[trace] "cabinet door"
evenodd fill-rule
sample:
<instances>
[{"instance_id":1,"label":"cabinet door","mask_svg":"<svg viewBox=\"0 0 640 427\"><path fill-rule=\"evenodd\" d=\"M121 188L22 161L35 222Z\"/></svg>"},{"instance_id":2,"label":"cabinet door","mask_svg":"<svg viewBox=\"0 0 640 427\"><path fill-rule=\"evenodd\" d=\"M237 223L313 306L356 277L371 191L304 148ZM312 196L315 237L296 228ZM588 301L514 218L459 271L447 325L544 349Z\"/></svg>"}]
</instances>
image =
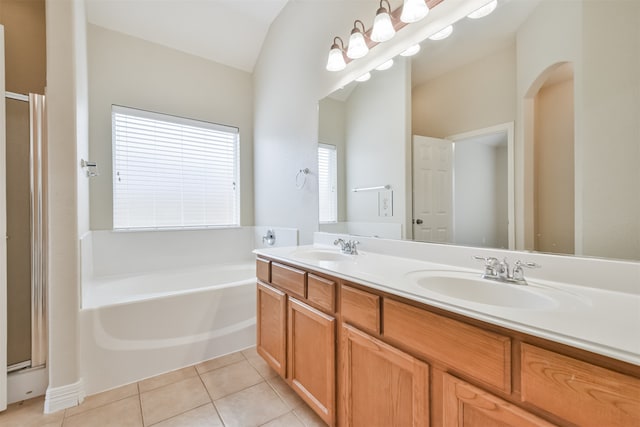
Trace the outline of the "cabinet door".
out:
<instances>
[{"instance_id":1,"label":"cabinet door","mask_svg":"<svg viewBox=\"0 0 640 427\"><path fill-rule=\"evenodd\" d=\"M327 424L333 427L335 420L335 318L319 311L290 297L288 305L288 380L291 386Z\"/></svg>"},{"instance_id":2,"label":"cabinet door","mask_svg":"<svg viewBox=\"0 0 640 427\"><path fill-rule=\"evenodd\" d=\"M341 363L342 373L341 399L343 404L341 425L348 426L378 427L389 426L397 427L410 426L429 426L429 365L382 342L348 325L344 325L342 329Z\"/></svg>"},{"instance_id":3,"label":"cabinet door","mask_svg":"<svg viewBox=\"0 0 640 427\"><path fill-rule=\"evenodd\" d=\"M286 294L276 289L259 282L257 285L257 351L276 372L284 378L286 374Z\"/></svg>"},{"instance_id":4,"label":"cabinet door","mask_svg":"<svg viewBox=\"0 0 640 427\"><path fill-rule=\"evenodd\" d=\"M528 412L482 390L450 375L445 374L443 388L443 427L552 427L553 425Z\"/></svg>"}]
</instances>

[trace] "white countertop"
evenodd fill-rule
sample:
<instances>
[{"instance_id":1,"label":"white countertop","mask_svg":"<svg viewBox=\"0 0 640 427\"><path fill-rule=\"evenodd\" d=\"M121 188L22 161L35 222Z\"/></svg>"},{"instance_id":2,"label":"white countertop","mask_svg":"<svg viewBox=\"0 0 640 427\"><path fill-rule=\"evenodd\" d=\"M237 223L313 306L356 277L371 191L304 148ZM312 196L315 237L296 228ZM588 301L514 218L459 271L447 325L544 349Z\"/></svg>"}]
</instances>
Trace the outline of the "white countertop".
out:
<instances>
[{"instance_id":1,"label":"white countertop","mask_svg":"<svg viewBox=\"0 0 640 427\"><path fill-rule=\"evenodd\" d=\"M253 251L257 254L317 271L472 318L603 355L640 366L640 295L546 280L530 279L527 291L543 296L554 302L542 308L516 308L470 301L433 292L418 286L412 278L412 272L430 270L443 271L474 272L480 277L482 268L471 270L467 268L363 251L338 261L316 260L302 255L305 251L324 250L339 253L334 247L316 245L259 249ZM499 286L518 286L496 283Z\"/></svg>"}]
</instances>

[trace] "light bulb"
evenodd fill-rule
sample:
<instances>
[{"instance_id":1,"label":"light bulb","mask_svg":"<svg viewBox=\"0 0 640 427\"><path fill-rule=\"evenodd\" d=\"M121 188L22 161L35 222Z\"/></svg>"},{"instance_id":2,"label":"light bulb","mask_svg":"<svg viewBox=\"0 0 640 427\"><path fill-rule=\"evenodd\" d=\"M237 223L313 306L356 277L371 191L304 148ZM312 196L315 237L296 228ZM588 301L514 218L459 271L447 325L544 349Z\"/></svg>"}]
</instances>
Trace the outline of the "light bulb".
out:
<instances>
[{"instance_id":1,"label":"light bulb","mask_svg":"<svg viewBox=\"0 0 640 427\"><path fill-rule=\"evenodd\" d=\"M476 19L483 18L491 13L496 9L497 5L497 0L493 0L466 16L469 18L474 19Z\"/></svg>"},{"instance_id":2,"label":"light bulb","mask_svg":"<svg viewBox=\"0 0 640 427\"><path fill-rule=\"evenodd\" d=\"M369 48L364 37L363 33L365 29L362 21L356 20L354 23L354 27L351 33L348 46L347 52L347 56L352 59L356 59L364 57L368 52ZM361 31L357 26L358 22L363 26Z\"/></svg>"},{"instance_id":3,"label":"light bulb","mask_svg":"<svg viewBox=\"0 0 640 427\"><path fill-rule=\"evenodd\" d=\"M404 0L401 16L400 18L402 22L409 23L414 23L419 21L428 15L429 9L425 1L426 0Z\"/></svg>"},{"instance_id":4,"label":"light bulb","mask_svg":"<svg viewBox=\"0 0 640 427\"><path fill-rule=\"evenodd\" d=\"M371 74L368 72L355 79L358 82L363 82L367 81L371 78Z\"/></svg>"},{"instance_id":5,"label":"light bulb","mask_svg":"<svg viewBox=\"0 0 640 427\"><path fill-rule=\"evenodd\" d=\"M415 44L407 49L401 53L400 54L400 55L405 57L412 56L416 54L420 51L420 46L419 44Z\"/></svg>"},{"instance_id":6,"label":"light bulb","mask_svg":"<svg viewBox=\"0 0 640 427\"><path fill-rule=\"evenodd\" d=\"M437 41L445 39L451 35L453 30L453 27L454 26L450 25L430 36L429 39L432 40Z\"/></svg>"},{"instance_id":7,"label":"light bulb","mask_svg":"<svg viewBox=\"0 0 640 427\"><path fill-rule=\"evenodd\" d=\"M377 12L374 21L373 28L371 34L371 39L376 42L381 43L390 40L395 34L395 30L391 21L389 13L384 7L380 7Z\"/></svg>"},{"instance_id":8,"label":"light bulb","mask_svg":"<svg viewBox=\"0 0 640 427\"><path fill-rule=\"evenodd\" d=\"M383 63L377 67L375 69L379 71L383 71L388 69L392 67L394 63L393 59L389 59L389 60Z\"/></svg>"},{"instance_id":9,"label":"light bulb","mask_svg":"<svg viewBox=\"0 0 640 427\"><path fill-rule=\"evenodd\" d=\"M329 71L339 71L343 70L346 66L346 64L343 53L343 49L338 45L337 40L343 41L338 37L336 37L331 47L327 62L326 69Z\"/></svg>"}]
</instances>

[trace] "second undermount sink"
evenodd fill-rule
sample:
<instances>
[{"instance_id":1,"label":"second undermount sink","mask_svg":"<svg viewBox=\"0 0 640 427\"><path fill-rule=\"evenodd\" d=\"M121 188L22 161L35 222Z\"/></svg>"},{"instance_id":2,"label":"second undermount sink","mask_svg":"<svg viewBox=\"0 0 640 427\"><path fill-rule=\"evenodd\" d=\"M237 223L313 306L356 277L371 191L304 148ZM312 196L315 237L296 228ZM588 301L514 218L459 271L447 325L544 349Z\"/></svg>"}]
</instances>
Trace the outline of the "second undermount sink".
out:
<instances>
[{"instance_id":1,"label":"second undermount sink","mask_svg":"<svg viewBox=\"0 0 640 427\"><path fill-rule=\"evenodd\" d=\"M542 294L538 289L531 286L516 285L483 279L476 273L451 271L425 271L410 272L407 276L411 282L421 289L448 297L477 303L511 308L526 309L547 309L556 306L557 302L553 297Z\"/></svg>"},{"instance_id":2,"label":"second undermount sink","mask_svg":"<svg viewBox=\"0 0 640 427\"><path fill-rule=\"evenodd\" d=\"M301 259L305 260L318 261L345 261L352 260L355 255L344 254L336 250L325 249L309 248L299 249L290 254L292 257Z\"/></svg>"}]
</instances>

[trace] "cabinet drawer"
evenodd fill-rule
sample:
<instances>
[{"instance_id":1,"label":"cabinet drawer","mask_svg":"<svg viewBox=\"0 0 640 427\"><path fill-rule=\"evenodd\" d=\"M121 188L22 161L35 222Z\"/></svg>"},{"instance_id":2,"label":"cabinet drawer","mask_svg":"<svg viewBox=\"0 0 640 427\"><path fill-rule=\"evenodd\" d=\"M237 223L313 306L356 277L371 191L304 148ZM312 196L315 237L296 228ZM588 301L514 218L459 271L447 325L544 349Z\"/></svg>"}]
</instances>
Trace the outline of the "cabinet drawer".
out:
<instances>
[{"instance_id":1,"label":"cabinet drawer","mask_svg":"<svg viewBox=\"0 0 640 427\"><path fill-rule=\"evenodd\" d=\"M300 297L305 298L306 272L290 267L274 262L272 262L271 271L271 283L292 292L293 293Z\"/></svg>"},{"instance_id":2,"label":"cabinet drawer","mask_svg":"<svg viewBox=\"0 0 640 427\"><path fill-rule=\"evenodd\" d=\"M256 275L257 279L265 283L269 283L271 278L270 275L270 266L271 262L265 259L257 258L256 261Z\"/></svg>"},{"instance_id":3,"label":"cabinet drawer","mask_svg":"<svg viewBox=\"0 0 640 427\"><path fill-rule=\"evenodd\" d=\"M521 384L522 390L521 395L523 400L580 426L640 426L640 379L635 378L546 350L527 344L522 344L521 363L522 373Z\"/></svg>"},{"instance_id":4,"label":"cabinet drawer","mask_svg":"<svg viewBox=\"0 0 640 427\"><path fill-rule=\"evenodd\" d=\"M396 301L384 299L384 336L401 343L429 358L439 362L507 393L511 393L511 343L510 338L454 320Z\"/></svg>"},{"instance_id":5,"label":"cabinet drawer","mask_svg":"<svg viewBox=\"0 0 640 427\"><path fill-rule=\"evenodd\" d=\"M308 274L307 293L307 298L310 302L327 311L332 313L335 312L335 282L312 274Z\"/></svg>"},{"instance_id":6,"label":"cabinet drawer","mask_svg":"<svg viewBox=\"0 0 640 427\"><path fill-rule=\"evenodd\" d=\"M379 334L380 332L380 297L376 295L350 287L351 286L341 285L341 313L344 321L360 327L366 330Z\"/></svg>"}]
</instances>

